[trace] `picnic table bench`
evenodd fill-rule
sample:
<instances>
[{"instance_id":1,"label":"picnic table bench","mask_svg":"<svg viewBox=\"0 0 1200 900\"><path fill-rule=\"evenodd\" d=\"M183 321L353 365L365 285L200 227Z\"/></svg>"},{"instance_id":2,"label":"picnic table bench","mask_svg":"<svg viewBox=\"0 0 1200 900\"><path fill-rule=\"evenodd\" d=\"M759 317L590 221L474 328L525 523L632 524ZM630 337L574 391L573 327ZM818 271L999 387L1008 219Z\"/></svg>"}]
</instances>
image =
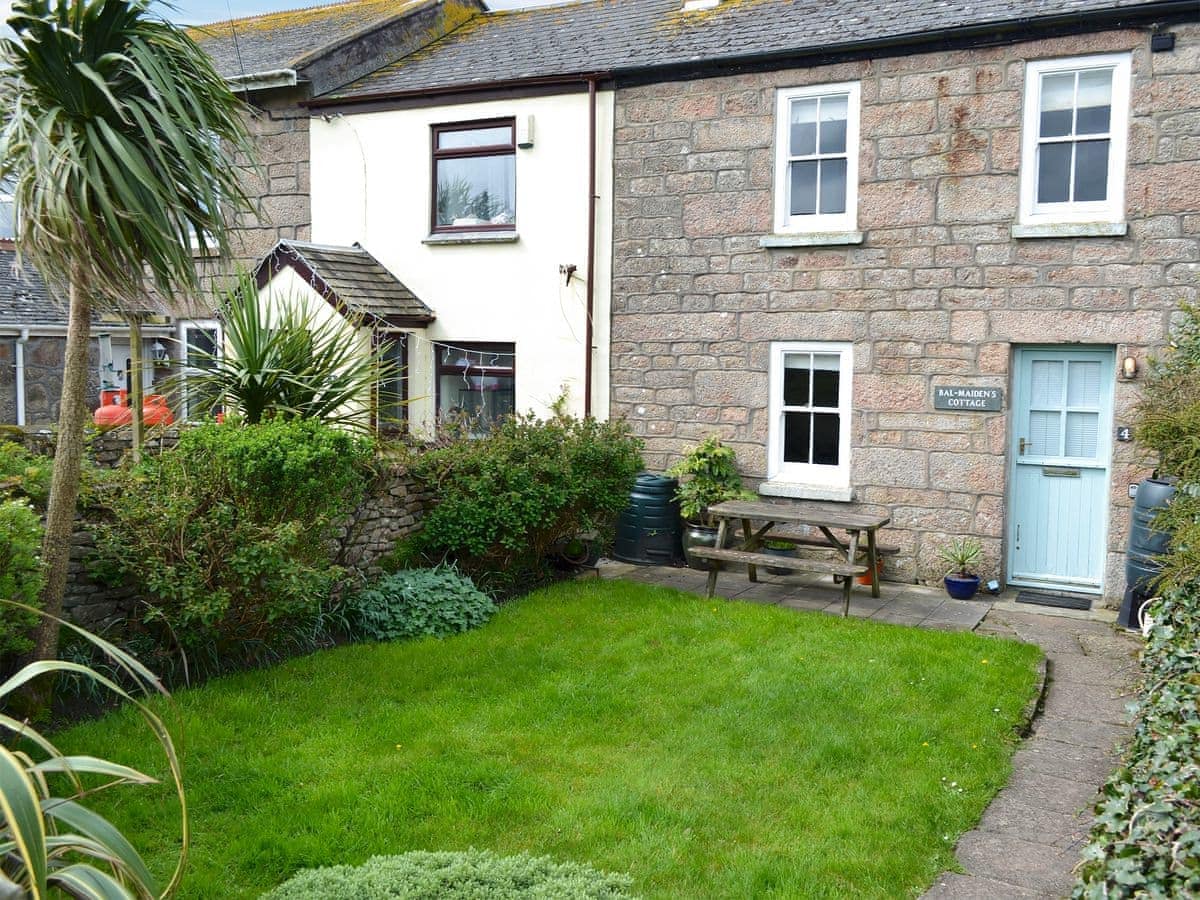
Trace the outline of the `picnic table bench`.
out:
<instances>
[{"instance_id":1,"label":"picnic table bench","mask_svg":"<svg viewBox=\"0 0 1200 900\"><path fill-rule=\"evenodd\" d=\"M881 548L877 542L877 531L891 520L887 512L878 509L817 502L801 502L786 504L751 501L727 501L708 508L706 513L718 521L718 536L714 547L693 547L688 551L695 557L711 561L705 596L712 598L722 563L741 563L747 566L750 581L757 581L757 565L841 577L843 592L842 616L848 615L850 595L855 576L870 574L872 597L880 597L877 560L886 552L895 552L895 548ZM797 545L833 550L842 558L814 559L781 557L758 552L765 540L786 541ZM743 544L741 550L724 547L730 522L742 522ZM823 537L773 531L779 525L802 525L819 530ZM836 536L833 531L846 531L846 540ZM860 546L860 536L866 535L866 548ZM865 550L865 564L857 559ZM755 530L751 522L765 523Z\"/></svg>"}]
</instances>

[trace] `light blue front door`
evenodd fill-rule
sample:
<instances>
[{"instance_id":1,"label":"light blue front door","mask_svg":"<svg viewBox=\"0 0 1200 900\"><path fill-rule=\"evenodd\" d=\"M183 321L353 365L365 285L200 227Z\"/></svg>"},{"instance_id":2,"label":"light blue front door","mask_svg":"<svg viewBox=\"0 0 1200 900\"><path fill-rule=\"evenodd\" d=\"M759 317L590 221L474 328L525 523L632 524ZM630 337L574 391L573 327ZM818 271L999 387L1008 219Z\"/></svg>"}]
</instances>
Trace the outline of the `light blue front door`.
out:
<instances>
[{"instance_id":1,"label":"light blue front door","mask_svg":"<svg viewBox=\"0 0 1200 900\"><path fill-rule=\"evenodd\" d=\"M1109 349L1023 348L1016 350L1012 412L1008 582L1015 585L1100 593L1103 586L1107 527L1115 355Z\"/></svg>"}]
</instances>

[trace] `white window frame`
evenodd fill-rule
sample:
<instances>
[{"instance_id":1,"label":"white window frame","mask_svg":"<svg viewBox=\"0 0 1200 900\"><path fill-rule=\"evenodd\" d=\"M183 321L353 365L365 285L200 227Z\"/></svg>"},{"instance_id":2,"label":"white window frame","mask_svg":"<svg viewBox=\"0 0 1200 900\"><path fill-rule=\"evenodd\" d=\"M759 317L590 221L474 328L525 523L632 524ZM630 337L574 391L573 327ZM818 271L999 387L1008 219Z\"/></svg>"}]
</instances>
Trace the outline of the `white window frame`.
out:
<instances>
[{"instance_id":1,"label":"white window frame","mask_svg":"<svg viewBox=\"0 0 1200 900\"><path fill-rule=\"evenodd\" d=\"M1122 223L1125 219L1125 190L1130 98L1131 56L1127 53L1118 53L1031 61L1026 64L1022 148L1020 170L1020 203L1019 220L1022 225L1042 225L1096 223ZM1100 68L1113 68L1110 123L1107 197L1105 201L1037 203L1038 156L1042 79L1047 74L1073 72Z\"/></svg>"},{"instance_id":2,"label":"white window frame","mask_svg":"<svg viewBox=\"0 0 1200 900\"><path fill-rule=\"evenodd\" d=\"M861 90L859 81L780 89L777 93L776 127L775 232L781 234L835 233L856 231L857 225L858 179L860 147ZM846 157L847 161L846 184L846 204L844 213L794 216L790 215L790 144L791 101L841 94L847 95ZM818 145L816 154L795 159L837 158L838 154L820 154Z\"/></svg>"},{"instance_id":3,"label":"white window frame","mask_svg":"<svg viewBox=\"0 0 1200 900\"><path fill-rule=\"evenodd\" d=\"M177 339L179 371L182 375L179 418L184 421L190 421L190 407L188 397L188 382L189 374L198 370L188 365L188 332L192 330L207 331L215 331L216 335L215 345L218 356L224 356L224 335L221 323L215 319L188 319L177 322Z\"/></svg>"},{"instance_id":4,"label":"white window frame","mask_svg":"<svg viewBox=\"0 0 1200 900\"><path fill-rule=\"evenodd\" d=\"M13 184L0 181L0 204L8 204L13 207L12 226L13 233L11 236L0 234L0 241L5 241L10 242L15 240L17 229L17 225L15 213L15 198L13 192Z\"/></svg>"},{"instance_id":5,"label":"white window frame","mask_svg":"<svg viewBox=\"0 0 1200 900\"><path fill-rule=\"evenodd\" d=\"M848 489L850 485L853 394L853 344L848 342L772 342L769 371L768 481L827 489ZM788 408L783 405L783 383L784 355L790 353L805 353L836 354L840 356L839 407L827 410L839 413L839 464L834 466L805 463L788 463L783 461L783 415Z\"/></svg>"}]
</instances>

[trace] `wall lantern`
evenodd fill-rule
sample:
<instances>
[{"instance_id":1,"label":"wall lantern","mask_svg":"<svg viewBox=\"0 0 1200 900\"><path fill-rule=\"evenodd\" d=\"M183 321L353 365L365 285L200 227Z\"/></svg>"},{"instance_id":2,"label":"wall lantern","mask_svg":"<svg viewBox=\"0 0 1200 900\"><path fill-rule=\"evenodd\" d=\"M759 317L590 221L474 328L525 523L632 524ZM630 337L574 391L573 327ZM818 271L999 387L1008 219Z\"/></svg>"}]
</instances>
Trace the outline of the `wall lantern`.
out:
<instances>
[{"instance_id":1,"label":"wall lantern","mask_svg":"<svg viewBox=\"0 0 1200 900\"><path fill-rule=\"evenodd\" d=\"M156 340L151 347L155 364L159 365L163 365L169 362L169 358L167 348L160 342Z\"/></svg>"},{"instance_id":2,"label":"wall lantern","mask_svg":"<svg viewBox=\"0 0 1200 900\"><path fill-rule=\"evenodd\" d=\"M1126 380L1131 380L1136 377L1138 370L1138 364L1136 358L1132 356L1127 356L1122 360L1120 372L1121 377Z\"/></svg>"}]
</instances>

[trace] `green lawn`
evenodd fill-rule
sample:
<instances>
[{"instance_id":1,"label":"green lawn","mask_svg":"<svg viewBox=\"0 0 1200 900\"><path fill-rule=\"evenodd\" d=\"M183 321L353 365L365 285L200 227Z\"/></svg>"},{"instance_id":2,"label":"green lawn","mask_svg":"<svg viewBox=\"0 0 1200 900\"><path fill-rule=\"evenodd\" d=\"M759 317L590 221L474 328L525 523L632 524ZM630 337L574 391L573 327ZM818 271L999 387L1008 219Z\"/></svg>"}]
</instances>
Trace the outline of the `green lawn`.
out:
<instances>
[{"instance_id":1,"label":"green lawn","mask_svg":"<svg viewBox=\"0 0 1200 900\"><path fill-rule=\"evenodd\" d=\"M193 829L192 857L183 897L254 897L300 868L416 849L525 850L631 873L642 894L665 897L891 897L917 893L954 862L952 848L1008 776L1014 726L1034 689L1038 649L965 633L941 633L723 601L629 583L589 581L556 585L509 605L483 630L451 639L347 647L214 682L176 696ZM176 838L167 827L174 807L160 788L127 788L108 811L136 837L158 869L168 869ZM62 735L62 745L134 764L153 765L145 735L129 715L119 714Z\"/></svg>"}]
</instances>

